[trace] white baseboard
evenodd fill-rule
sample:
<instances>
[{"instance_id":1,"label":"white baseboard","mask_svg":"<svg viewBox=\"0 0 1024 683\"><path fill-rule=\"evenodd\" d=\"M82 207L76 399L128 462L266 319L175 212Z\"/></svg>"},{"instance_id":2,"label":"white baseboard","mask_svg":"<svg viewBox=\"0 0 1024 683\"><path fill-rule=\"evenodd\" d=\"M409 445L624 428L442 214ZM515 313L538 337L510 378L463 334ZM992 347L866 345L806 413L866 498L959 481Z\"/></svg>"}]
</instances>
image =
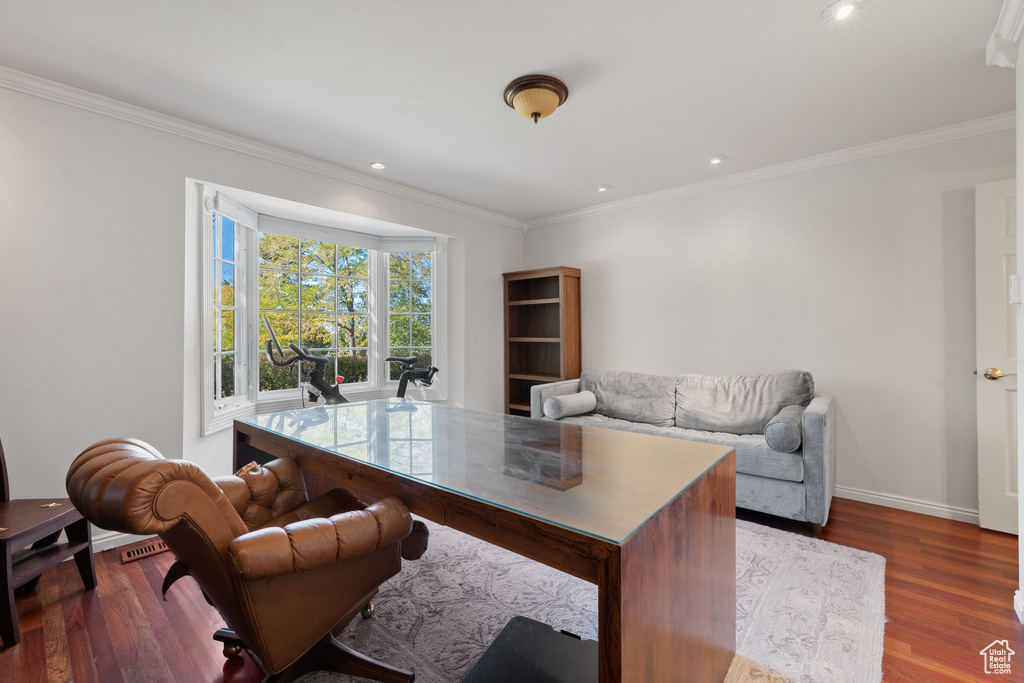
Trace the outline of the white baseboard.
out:
<instances>
[{"instance_id":1,"label":"white baseboard","mask_svg":"<svg viewBox=\"0 0 1024 683\"><path fill-rule=\"evenodd\" d=\"M847 487L836 486L833 494L837 497L913 512L975 524L979 524L979 515L978 510L958 507L910 498L868 491Z\"/></svg>"},{"instance_id":2,"label":"white baseboard","mask_svg":"<svg viewBox=\"0 0 1024 683\"><path fill-rule=\"evenodd\" d=\"M1016 590L1014 597L1014 609L1018 618L1021 623L1024 623L1024 596L1020 590Z\"/></svg>"},{"instance_id":3,"label":"white baseboard","mask_svg":"<svg viewBox=\"0 0 1024 683\"><path fill-rule=\"evenodd\" d=\"M150 537L132 535L124 533L112 531L102 531L99 533L94 533L92 537L93 547L94 552L100 552L139 541ZM96 531L96 527L92 528Z\"/></svg>"}]
</instances>

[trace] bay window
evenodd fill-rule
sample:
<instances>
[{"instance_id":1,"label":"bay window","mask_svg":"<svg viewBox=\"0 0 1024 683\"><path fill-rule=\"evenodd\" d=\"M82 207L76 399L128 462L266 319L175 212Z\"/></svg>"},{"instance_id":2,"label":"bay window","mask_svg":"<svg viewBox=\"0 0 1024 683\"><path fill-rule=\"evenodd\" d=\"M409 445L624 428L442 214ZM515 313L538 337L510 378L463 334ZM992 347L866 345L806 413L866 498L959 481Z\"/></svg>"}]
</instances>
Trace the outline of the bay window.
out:
<instances>
[{"instance_id":1,"label":"bay window","mask_svg":"<svg viewBox=\"0 0 1024 683\"><path fill-rule=\"evenodd\" d=\"M397 365L383 362L388 355L417 356L419 366L438 364L443 374L444 284L446 241L411 229L409 236L377 235L305 223L257 213L199 185L204 198L202 223L206 232L202 244L203 280L203 434L229 427L233 418L257 412L292 409L308 404L298 371L273 366L266 353L269 322L287 356L289 343L307 347L312 354L336 358L328 373L344 379L340 391L351 401L395 395L399 373ZM410 388L410 398L444 399L444 382L440 374L433 388Z\"/></svg>"}]
</instances>

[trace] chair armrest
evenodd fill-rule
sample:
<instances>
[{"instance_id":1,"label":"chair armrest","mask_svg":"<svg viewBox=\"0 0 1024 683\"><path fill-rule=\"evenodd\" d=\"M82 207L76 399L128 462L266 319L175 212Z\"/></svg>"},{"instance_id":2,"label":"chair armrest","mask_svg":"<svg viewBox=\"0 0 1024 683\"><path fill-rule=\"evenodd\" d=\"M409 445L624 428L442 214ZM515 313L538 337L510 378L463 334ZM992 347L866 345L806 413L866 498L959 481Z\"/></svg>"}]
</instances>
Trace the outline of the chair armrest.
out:
<instances>
[{"instance_id":1,"label":"chair armrest","mask_svg":"<svg viewBox=\"0 0 1024 683\"><path fill-rule=\"evenodd\" d=\"M816 524L824 525L827 521L835 483L835 434L834 403L832 395L816 395L804 411L802 424L803 432L802 452L804 463L806 495L806 513L809 521Z\"/></svg>"},{"instance_id":2,"label":"chair armrest","mask_svg":"<svg viewBox=\"0 0 1024 683\"><path fill-rule=\"evenodd\" d=\"M579 393L579 379L572 379L557 382L537 385L531 387L530 401L532 418L543 418L543 406L546 399L552 396L558 396Z\"/></svg>"},{"instance_id":3,"label":"chair armrest","mask_svg":"<svg viewBox=\"0 0 1024 683\"><path fill-rule=\"evenodd\" d=\"M368 554L379 548L401 540L410 534L413 519L403 502L395 498L386 498L361 510L350 511L327 518L308 519L280 527L270 527L253 531L235 538L229 545L228 551L234 570L246 580L259 580L312 569Z\"/></svg>"}]
</instances>

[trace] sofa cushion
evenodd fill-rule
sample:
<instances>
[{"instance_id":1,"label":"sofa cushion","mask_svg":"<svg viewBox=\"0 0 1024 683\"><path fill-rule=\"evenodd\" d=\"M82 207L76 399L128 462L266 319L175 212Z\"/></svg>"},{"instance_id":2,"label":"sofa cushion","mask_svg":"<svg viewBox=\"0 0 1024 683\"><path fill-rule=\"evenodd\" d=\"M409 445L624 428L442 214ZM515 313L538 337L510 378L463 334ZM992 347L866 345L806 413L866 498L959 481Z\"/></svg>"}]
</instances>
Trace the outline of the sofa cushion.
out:
<instances>
[{"instance_id":1,"label":"sofa cushion","mask_svg":"<svg viewBox=\"0 0 1024 683\"><path fill-rule=\"evenodd\" d=\"M578 393L548 397L543 404L544 417L557 420L569 416L579 415L593 411L597 405L595 395L589 391L583 391Z\"/></svg>"},{"instance_id":2,"label":"sofa cushion","mask_svg":"<svg viewBox=\"0 0 1024 683\"><path fill-rule=\"evenodd\" d=\"M804 477L802 452L783 453L772 450L768 445L763 435L745 435L642 424L597 414L583 416L569 417L560 420L565 423L606 428L727 446L736 449L736 471L740 473L794 482L802 482Z\"/></svg>"},{"instance_id":3,"label":"sofa cushion","mask_svg":"<svg viewBox=\"0 0 1024 683\"><path fill-rule=\"evenodd\" d=\"M767 423L783 408L790 405L807 406L814 396L814 385L810 373L802 371L786 371L773 373L725 377L698 375L681 375L677 378L676 397L675 426L682 428L743 434L763 434ZM599 401L598 412L602 412Z\"/></svg>"},{"instance_id":4,"label":"sofa cushion","mask_svg":"<svg viewBox=\"0 0 1024 683\"><path fill-rule=\"evenodd\" d=\"M604 370L595 368L585 368L581 374L579 386L580 390L593 392L597 400L596 412L609 417L660 426L675 426L676 382L675 378L630 372Z\"/></svg>"},{"instance_id":5,"label":"sofa cushion","mask_svg":"<svg viewBox=\"0 0 1024 683\"><path fill-rule=\"evenodd\" d=\"M802 440L802 422L804 407L800 406L786 406L767 423L764 433L765 439L772 449L781 452L792 453L800 448Z\"/></svg>"}]
</instances>

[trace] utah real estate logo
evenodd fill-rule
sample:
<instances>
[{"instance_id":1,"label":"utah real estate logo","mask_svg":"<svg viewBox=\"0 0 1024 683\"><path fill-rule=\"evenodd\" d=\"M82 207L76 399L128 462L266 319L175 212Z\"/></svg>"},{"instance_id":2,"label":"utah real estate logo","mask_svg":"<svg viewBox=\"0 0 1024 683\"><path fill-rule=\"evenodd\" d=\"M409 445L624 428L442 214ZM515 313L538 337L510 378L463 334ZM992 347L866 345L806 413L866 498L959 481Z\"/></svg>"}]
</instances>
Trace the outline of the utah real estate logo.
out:
<instances>
[{"instance_id":1,"label":"utah real estate logo","mask_svg":"<svg viewBox=\"0 0 1024 683\"><path fill-rule=\"evenodd\" d=\"M1008 640L996 640L979 652L984 657L984 673L999 675L1001 674L1006 675L1011 673L1011 666L1010 659L1016 653L1009 648Z\"/></svg>"}]
</instances>

